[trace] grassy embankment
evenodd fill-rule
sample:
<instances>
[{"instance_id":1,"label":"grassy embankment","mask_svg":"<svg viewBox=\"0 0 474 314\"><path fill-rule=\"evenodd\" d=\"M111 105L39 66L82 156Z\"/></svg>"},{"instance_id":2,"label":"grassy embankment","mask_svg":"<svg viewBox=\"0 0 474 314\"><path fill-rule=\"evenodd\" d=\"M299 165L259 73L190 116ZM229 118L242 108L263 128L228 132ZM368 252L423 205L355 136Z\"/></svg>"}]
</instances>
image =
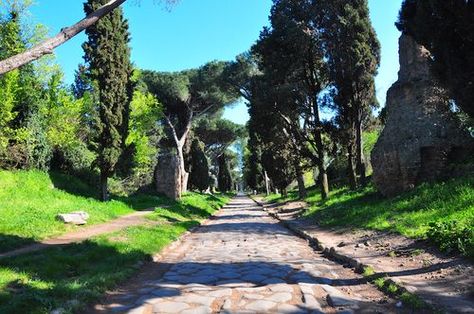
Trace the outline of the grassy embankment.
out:
<instances>
[{"instance_id":1,"label":"grassy embankment","mask_svg":"<svg viewBox=\"0 0 474 314\"><path fill-rule=\"evenodd\" d=\"M391 199L383 198L372 186L356 192L352 192L345 188L332 191L330 199L325 202L320 201L319 190L311 188L305 201L310 204L305 216L316 221L323 227L351 227L359 229L370 229L396 232L405 236L415 238L428 238L445 251L457 251L474 259L474 177L454 179L446 182L434 184L425 184L412 191ZM297 191L293 191L285 198L275 194L265 198L269 201L283 202L297 199Z\"/></svg>"},{"instance_id":2,"label":"grassy embankment","mask_svg":"<svg viewBox=\"0 0 474 314\"><path fill-rule=\"evenodd\" d=\"M0 313L48 313L55 309L62 308L66 312L81 311L86 303L95 301L103 292L129 277L137 271L139 263L150 259L152 255L176 239L187 230L210 215L228 201L228 197L221 195L214 196L189 193L178 203L165 198L147 195L120 198L104 204L86 195L93 195L94 191L78 180L64 175L50 175L39 172L11 172L1 171L0 178L0 250L5 251L47 237L65 232L70 229L55 220L55 215L60 212L83 210L90 213L90 223L100 223L139 209L154 207L156 211L147 218L159 224L131 227L121 231L96 237L83 243L52 248L39 252L8 259L0 260ZM54 188L61 186L63 190ZM68 186L68 192L64 190Z\"/></svg>"}]
</instances>

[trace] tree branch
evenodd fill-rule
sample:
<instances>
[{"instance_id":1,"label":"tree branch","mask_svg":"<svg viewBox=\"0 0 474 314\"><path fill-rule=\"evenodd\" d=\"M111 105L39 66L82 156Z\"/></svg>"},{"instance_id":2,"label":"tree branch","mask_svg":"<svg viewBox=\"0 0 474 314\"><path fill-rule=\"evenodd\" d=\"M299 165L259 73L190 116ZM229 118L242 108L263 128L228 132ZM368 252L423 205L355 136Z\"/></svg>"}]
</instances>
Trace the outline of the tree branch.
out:
<instances>
[{"instance_id":1,"label":"tree branch","mask_svg":"<svg viewBox=\"0 0 474 314\"><path fill-rule=\"evenodd\" d=\"M174 139L177 146L179 146L180 140L179 141L175 126L172 123L170 119L167 115L164 115L165 119L167 123L170 128L171 131Z\"/></svg>"},{"instance_id":2,"label":"tree branch","mask_svg":"<svg viewBox=\"0 0 474 314\"><path fill-rule=\"evenodd\" d=\"M82 20L72 26L63 29L55 36L46 40L41 43L22 53L18 54L0 62L0 75L4 74L40 58L45 55L52 54L54 49L63 44L87 28L96 23L96 22L128 0L111 0L106 4L99 8Z\"/></svg>"}]
</instances>

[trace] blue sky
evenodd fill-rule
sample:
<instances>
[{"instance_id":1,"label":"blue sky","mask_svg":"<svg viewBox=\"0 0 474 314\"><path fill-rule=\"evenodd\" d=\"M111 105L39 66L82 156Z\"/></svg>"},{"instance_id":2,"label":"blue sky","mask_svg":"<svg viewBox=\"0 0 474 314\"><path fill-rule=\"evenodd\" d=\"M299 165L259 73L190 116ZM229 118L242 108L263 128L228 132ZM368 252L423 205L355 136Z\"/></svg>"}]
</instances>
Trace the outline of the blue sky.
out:
<instances>
[{"instance_id":1,"label":"blue sky","mask_svg":"<svg viewBox=\"0 0 474 314\"><path fill-rule=\"evenodd\" d=\"M249 49L257 38L262 27L268 24L268 17L272 0L182 0L170 10L166 10L157 0L129 0L123 7L130 24L132 55L132 60L137 67L163 71L176 71L199 66L211 60L231 60L237 55ZM398 40L399 34L394 25L402 0L369 0L372 20L382 46L382 64L376 79L377 95L380 103L384 105L386 91L396 79L398 70ZM31 9L34 20L47 26L51 34L55 34L62 28L70 25L83 17L83 0L35 0L35 4ZM57 60L64 70L67 84L73 81L74 71L82 60L83 52L81 46L86 37L82 34L56 50ZM247 110L245 104L239 104L226 110L225 117L239 123L245 123L248 118Z\"/></svg>"}]
</instances>

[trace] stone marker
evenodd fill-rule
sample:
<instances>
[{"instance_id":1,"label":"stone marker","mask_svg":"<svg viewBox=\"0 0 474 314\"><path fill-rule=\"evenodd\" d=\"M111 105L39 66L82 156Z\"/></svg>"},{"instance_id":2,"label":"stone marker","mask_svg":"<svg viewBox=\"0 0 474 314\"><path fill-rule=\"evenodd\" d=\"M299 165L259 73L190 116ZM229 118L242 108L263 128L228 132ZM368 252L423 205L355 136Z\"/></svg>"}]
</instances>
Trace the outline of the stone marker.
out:
<instances>
[{"instance_id":1,"label":"stone marker","mask_svg":"<svg viewBox=\"0 0 474 314\"><path fill-rule=\"evenodd\" d=\"M74 212L66 214L59 214L57 215L57 219L67 224L82 225L86 224L89 217L88 213L87 213L83 211L77 211L79 212Z\"/></svg>"}]
</instances>

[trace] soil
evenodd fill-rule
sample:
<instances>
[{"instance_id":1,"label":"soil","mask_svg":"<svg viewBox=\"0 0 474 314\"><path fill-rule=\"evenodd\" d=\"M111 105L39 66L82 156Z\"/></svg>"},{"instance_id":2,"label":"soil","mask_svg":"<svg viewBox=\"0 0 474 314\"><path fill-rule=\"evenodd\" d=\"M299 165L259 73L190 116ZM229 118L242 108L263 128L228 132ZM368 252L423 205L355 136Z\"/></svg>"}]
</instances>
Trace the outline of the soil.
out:
<instances>
[{"instance_id":1,"label":"soil","mask_svg":"<svg viewBox=\"0 0 474 314\"><path fill-rule=\"evenodd\" d=\"M474 313L474 265L465 258L458 256L449 256L440 252L426 241L407 238L395 233L370 230L335 228L329 229L318 226L317 222L308 220L289 214L286 208L291 207L290 203L283 206L277 205L266 205L267 210L275 215L280 219L295 225L299 230L303 230L318 240L321 245L327 248L333 248L337 253L354 259L363 264L371 266L376 273L382 273L411 292L419 296L428 303L433 305L437 308L441 307L450 313Z\"/></svg>"},{"instance_id":2,"label":"soil","mask_svg":"<svg viewBox=\"0 0 474 314\"><path fill-rule=\"evenodd\" d=\"M67 233L57 237L52 238L18 249L0 254L0 259L9 257L13 257L41 250L54 246L66 245L68 244L81 242L88 239L99 235L118 231L128 227L133 226L157 223L146 219L145 216L153 212L152 210L145 210L136 212L105 223L91 226L78 227L77 231Z\"/></svg>"}]
</instances>

